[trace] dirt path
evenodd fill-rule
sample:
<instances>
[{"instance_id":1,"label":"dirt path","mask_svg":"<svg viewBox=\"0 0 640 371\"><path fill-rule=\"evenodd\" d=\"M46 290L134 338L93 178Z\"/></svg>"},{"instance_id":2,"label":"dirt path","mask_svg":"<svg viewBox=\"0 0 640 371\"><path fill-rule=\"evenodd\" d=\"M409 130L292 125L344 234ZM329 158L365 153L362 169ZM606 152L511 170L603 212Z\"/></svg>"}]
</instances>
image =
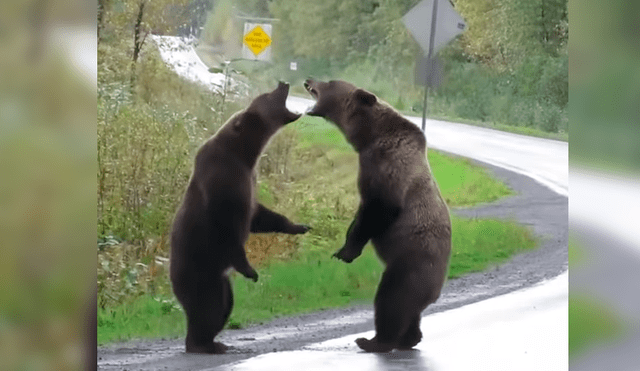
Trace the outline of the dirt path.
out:
<instances>
[{"instance_id":1,"label":"dirt path","mask_svg":"<svg viewBox=\"0 0 640 371\"><path fill-rule=\"evenodd\" d=\"M423 313L424 316L458 307L530 286L543 280L554 277L568 269L568 198L556 193L527 177L501 168L478 162L515 191L516 195L505 198L497 202L468 209L452 209L457 215L469 217L494 217L514 220L524 225L531 227L540 240L540 247L535 250L517 255L506 263L483 272L471 274L448 282L440 299ZM302 346L373 329L373 311L370 303L341 309L328 310L300 316L278 319L266 324L239 330L223 330L218 340L234 347L226 355L189 355L184 353L183 339L173 340L151 340L114 344L98 348L98 369L103 370L195 370L208 369L266 353L298 349Z\"/></svg>"}]
</instances>

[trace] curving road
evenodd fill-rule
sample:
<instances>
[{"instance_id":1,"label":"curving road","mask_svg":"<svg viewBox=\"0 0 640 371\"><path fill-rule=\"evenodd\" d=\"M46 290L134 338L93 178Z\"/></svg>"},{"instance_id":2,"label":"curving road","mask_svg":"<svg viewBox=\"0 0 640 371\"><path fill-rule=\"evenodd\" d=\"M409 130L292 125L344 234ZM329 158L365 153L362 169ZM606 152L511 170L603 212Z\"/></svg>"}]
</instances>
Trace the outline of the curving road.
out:
<instances>
[{"instance_id":1,"label":"curving road","mask_svg":"<svg viewBox=\"0 0 640 371\"><path fill-rule=\"evenodd\" d=\"M219 339L234 347L227 355L185 355L182 339L134 342L99 348L99 370L276 370L289 369L312 370L467 370L565 370L568 366L567 349L568 267L568 143L536 138L465 125L428 119L426 133L429 147L476 160L508 184L517 194L494 203L471 209L454 209L457 214L474 217L490 216L513 219L531 227L542 242L539 249L519 255L504 264L484 272L476 273L448 282L440 299L424 312L422 324L423 340L415 350L379 355L361 353L353 343L354 337L371 336L373 328L373 312L370 305L325 311L297 317L279 319L264 325L238 330L224 330ZM290 97L287 104L291 110L304 111L312 102L304 98ZM174 55L175 59L188 58L188 50L182 54ZM416 124L420 125L420 118L408 117Z\"/></svg>"}]
</instances>

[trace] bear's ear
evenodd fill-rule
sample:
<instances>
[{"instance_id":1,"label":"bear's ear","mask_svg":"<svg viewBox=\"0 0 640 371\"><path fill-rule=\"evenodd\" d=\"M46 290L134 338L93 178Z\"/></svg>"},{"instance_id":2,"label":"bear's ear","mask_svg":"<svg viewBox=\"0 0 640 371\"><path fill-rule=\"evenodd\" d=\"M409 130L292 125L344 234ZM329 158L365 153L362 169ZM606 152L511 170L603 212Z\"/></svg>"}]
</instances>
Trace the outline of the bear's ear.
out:
<instances>
[{"instance_id":1,"label":"bear's ear","mask_svg":"<svg viewBox=\"0 0 640 371\"><path fill-rule=\"evenodd\" d=\"M366 105L370 106L376 103L377 101L376 96L373 94L361 89L357 89L354 94L357 100L362 103Z\"/></svg>"}]
</instances>

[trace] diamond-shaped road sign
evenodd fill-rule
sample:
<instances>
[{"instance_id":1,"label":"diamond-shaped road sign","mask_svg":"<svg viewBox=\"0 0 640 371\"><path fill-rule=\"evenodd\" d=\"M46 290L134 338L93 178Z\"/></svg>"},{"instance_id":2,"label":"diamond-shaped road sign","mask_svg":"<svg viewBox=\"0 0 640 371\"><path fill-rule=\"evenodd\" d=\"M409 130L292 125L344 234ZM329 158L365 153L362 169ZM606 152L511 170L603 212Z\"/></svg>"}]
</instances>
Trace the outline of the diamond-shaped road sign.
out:
<instances>
[{"instance_id":1,"label":"diamond-shaped road sign","mask_svg":"<svg viewBox=\"0 0 640 371\"><path fill-rule=\"evenodd\" d=\"M243 47L242 53L244 59L263 60L270 60L271 32L272 29L270 24L258 24L246 22L244 26Z\"/></svg>"},{"instance_id":2,"label":"diamond-shaped road sign","mask_svg":"<svg viewBox=\"0 0 640 371\"><path fill-rule=\"evenodd\" d=\"M462 17L458 14L448 0L423 0L403 16L403 22L423 50L425 55L429 54L432 24L432 20L436 21L432 49L432 57L444 46L456 36L465 30L466 24ZM433 17L434 1L438 1L435 20Z\"/></svg>"}]
</instances>

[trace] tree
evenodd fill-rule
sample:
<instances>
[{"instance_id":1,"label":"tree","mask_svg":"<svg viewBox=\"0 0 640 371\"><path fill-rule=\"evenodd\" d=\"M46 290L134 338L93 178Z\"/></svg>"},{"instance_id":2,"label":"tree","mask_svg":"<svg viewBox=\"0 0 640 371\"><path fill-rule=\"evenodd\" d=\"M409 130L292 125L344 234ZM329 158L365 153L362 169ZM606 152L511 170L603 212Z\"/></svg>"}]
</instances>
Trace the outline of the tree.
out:
<instances>
[{"instance_id":1,"label":"tree","mask_svg":"<svg viewBox=\"0 0 640 371\"><path fill-rule=\"evenodd\" d=\"M190 19L188 23L179 27L179 34L188 36L192 35L198 37L201 35L201 31L207 19L207 16L213 7L212 0L193 0L187 5L186 14L189 15Z\"/></svg>"},{"instance_id":2,"label":"tree","mask_svg":"<svg viewBox=\"0 0 640 371\"><path fill-rule=\"evenodd\" d=\"M556 55L559 48L565 46L568 34L567 9L567 0L455 0L456 8L467 22L468 28L461 37L461 42L466 53L475 60L490 64L499 69L506 69L519 64L529 55L546 53Z\"/></svg>"},{"instance_id":3,"label":"tree","mask_svg":"<svg viewBox=\"0 0 640 371\"><path fill-rule=\"evenodd\" d=\"M189 23L191 19L189 12L194 10L188 7L190 0L99 0L99 9L98 16L105 29L108 23L110 30L120 38L133 37L133 47L131 57L134 64L136 63L147 38L150 33L159 34L170 34L176 32L178 28Z\"/></svg>"},{"instance_id":4,"label":"tree","mask_svg":"<svg viewBox=\"0 0 640 371\"><path fill-rule=\"evenodd\" d=\"M101 31L104 27L104 24L105 14L107 11L111 2L111 0L98 0L97 19L97 40L99 44L101 40Z\"/></svg>"}]
</instances>

